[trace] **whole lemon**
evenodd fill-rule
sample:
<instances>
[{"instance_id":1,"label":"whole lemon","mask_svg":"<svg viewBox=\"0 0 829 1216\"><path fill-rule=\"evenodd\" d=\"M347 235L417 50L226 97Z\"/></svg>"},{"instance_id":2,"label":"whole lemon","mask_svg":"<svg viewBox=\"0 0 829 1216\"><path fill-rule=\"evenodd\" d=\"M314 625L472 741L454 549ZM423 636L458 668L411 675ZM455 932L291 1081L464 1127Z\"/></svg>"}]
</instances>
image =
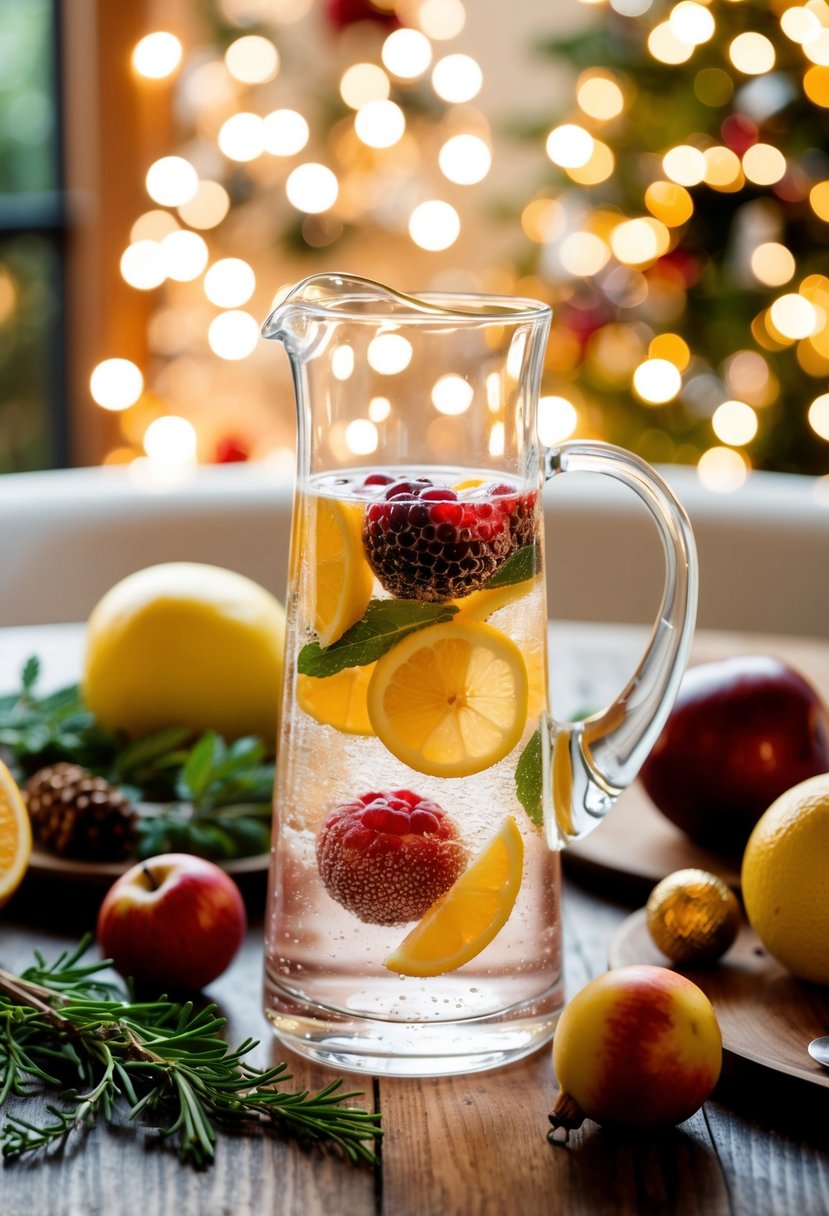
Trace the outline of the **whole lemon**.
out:
<instances>
[{"instance_id":1,"label":"whole lemon","mask_svg":"<svg viewBox=\"0 0 829 1216\"><path fill-rule=\"evenodd\" d=\"M275 743L282 681L286 614L280 602L260 585L236 572L206 564L167 563L138 570L112 587L95 606L88 622L82 684L85 702L103 726L136 737L175 724L197 731L212 729L229 739L252 734Z\"/></svg>"},{"instance_id":2,"label":"whole lemon","mask_svg":"<svg viewBox=\"0 0 829 1216\"><path fill-rule=\"evenodd\" d=\"M829 985L829 772L811 778L789 789L776 799L759 820L750 837L744 853L741 878L744 903L749 921L766 948L784 966L801 979Z\"/></svg>"}]
</instances>

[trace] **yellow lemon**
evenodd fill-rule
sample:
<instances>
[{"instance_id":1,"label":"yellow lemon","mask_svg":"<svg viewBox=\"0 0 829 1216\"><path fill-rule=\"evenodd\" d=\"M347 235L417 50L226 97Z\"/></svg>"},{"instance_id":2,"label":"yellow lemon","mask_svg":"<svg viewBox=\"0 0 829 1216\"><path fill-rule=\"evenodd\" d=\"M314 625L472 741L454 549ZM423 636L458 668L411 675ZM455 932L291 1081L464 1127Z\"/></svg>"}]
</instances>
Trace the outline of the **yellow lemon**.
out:
<instances>
[{"instance_id":1,"label":"yellow lemon","mask_svg":"<svg viewBox=\"0 0 829 1216\"><path fill-rule=\"evenodd\" d=\"M298 675L296 688L297 700L301 709L322 724L331 726L345 733L368 736L373 735L367 707L367 689L374 670L374 664L344 669L333 675L322 678Z\"/></svg>"},{"instance_id":2,"label":"yellow lemon","mask_svg":"<svg viewBox=\"0 0 829 1216\"><path fill-rule=\"evenodd\" d=\"M375 734L392 754L418 772L441 777L461 777L480 772L504 758L519 742L527 720L528 677L520 650L507 636L485 623L452 622L434 625L409 635L378 660L368 690L368 713Z\"/></svg>"},{"instance_id":3,"label":"yellow lemon","mask_svg":"<svg viewBox=\"0 0 829 1216\"><path fill-rule=\"evenodd\" d=\"M749 921L766 948L783 966L802 979L829 986L829 777L828 773L813 777L784 792L768 809L755 826L744 851L741 880L744 903Z\"/></svg>"},{"instance_id":4,"label":"yellow lemon","mask_svg":"<svg viewBox=\"0 0 829 1216\"><path fill-rule=\"evenodd\" d=\"M313 523L312 527L315 576L314 597L316 629L321 647L329 646L362 617L370 601L373 585L373 575L365 557L361 534L362 509L354 505L326 498L311 500Z\"/></svg>"},{"instance_id":5,"label":"yellow lemon","mask_svg":"<svg viewBox=\"0 0 829 1216\"><path fill-rule=\"evenodd\" d=\"M18 787L7 767L0 760L0 908L8 901L17 889L26 871L32 847L31 827L28 812Z\"/></svg>"},{"instance_id":6,"label":"yellow lemon","mask_svg":"<svg viewBox=\"0 0 829 1216\"><path fill-rule=\"evenodd\" d=\"M484 588L460 599L451 602L459 609L456 619L484 621L492 614L531 592L534 587L535 579L528 579L520 582L490 589Z\"/></svg>"},{"instance_id":7,"label":"yellow lemon","mask_svg":"<svg viewBox=\"0 0 829 1216\"><path fill-rule=\"evenodd\" d=\"M136 737L170 725L183 725L195 731L212 729L229 739L254 733L270 745L275 741L282 681L286 615L279 601L255 582L233 571L197 563L166 563L134 572L110 589L95 607L88 621L83 676L84 701L103 726Z\"/></svg>"},{"instance_id":8,"label":"yellow lemon","mask_svg":"<svg viewBox=\"0 0 829 1216\"><path fill-rule=\"evenodd\" d=\"M513 816L508 816L490 843L448 890L438 899L385 962L386 967L401 974L423 977L435 976L458 968L476 956L493 940L510 916L522 881L524 848L521 835Z\"/></svg>"}]
</instances>

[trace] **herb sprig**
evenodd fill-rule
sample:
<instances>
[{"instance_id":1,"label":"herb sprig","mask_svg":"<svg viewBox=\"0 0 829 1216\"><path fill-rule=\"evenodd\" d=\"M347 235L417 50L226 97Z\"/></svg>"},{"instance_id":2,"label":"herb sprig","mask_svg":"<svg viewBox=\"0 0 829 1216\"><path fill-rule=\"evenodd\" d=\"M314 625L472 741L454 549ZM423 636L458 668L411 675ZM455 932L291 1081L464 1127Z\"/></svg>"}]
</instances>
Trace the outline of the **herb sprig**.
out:
<instances>
[{"instance_id":1,"label":"herb sprig","mask_svg":"<svg viewBox=\"0 0 829 1216\"><path fill-rule=\"evenodd\" d=\"M0 1128L0 1147L4 1158L63 1144L74 1131L94 1126L100 1118L110 1123L126 1106L130 1120L154 1128L176 1145L180 1159L199 1169L211 1165L220 1128L274 1132L334 1144L353 1162L377 1163L370 1144L381 1135L379 1114L345 1105L360 1092L341 1092L342 1080L337 1078L317 1093L279 1089L290 1078L284 1063L259 1071L244 1059L258 1045L249 1038L234 1050L219 1036L226 1022L211 1005L197 1012L191 1003L179 1004L165 999L137 1002L117 986L100 978L109 965L106 961L83 961L90 942L86 937L75 950L65 951L50 965L39 952L35 964L17 975L0 968L0 1107L10 1098L35 1100L50 1089L62 1093L62 1105L46 1104L51 1121L37 1125L13 1113Z\"/></svg>"},{"instance_id":2,"label":"herb sprig","mask_svg":"<svg viewBox=\"0 0 829 1216\"><path fill-rule=\"evenodd\" d=\"M23 667L20 692L0 697L0 752L8 757L16 776L24 779L44 766L62 761L78 764L121 789L133 803L152 804L152 812L138 818L136 856L142 858L166 851L190 851L218 861L265 853L269 847L274 768L262 739L248 736L228 744L212 730L197 737L185 727L170 727L133 741L102 728L84 703L80 687L73 685L41 697L36 691L41 663L33 656Z\"/></svg>"}]
</instances>

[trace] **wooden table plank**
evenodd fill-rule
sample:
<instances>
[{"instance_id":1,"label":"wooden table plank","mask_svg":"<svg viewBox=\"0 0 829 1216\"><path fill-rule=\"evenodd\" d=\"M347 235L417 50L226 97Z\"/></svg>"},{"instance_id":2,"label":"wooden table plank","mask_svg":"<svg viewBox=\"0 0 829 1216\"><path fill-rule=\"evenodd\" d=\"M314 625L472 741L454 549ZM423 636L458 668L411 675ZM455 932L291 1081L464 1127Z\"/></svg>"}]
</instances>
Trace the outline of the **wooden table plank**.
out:
<instances>
[{"instance_id":1,"label":"wooden table plank","mask_svg":"<svg viewBox=\"0 0 829 1216\"><path fill-rule=\"evenodd\" d=\"M244 1216L264 1212L277 1216L454 1216L567 1212L572 1216L820 1216L829 1210L829 1164L826 1107L792 1116L765 1093L728 1082L699 1113L679 1128L660 1133L612 1133L587 1122L563 1148L546 1143L546 1116L556 1093L549 1052L543 1051L504 1070L461 1078L377 1082L385 1129L381 1173L346 1164L330 1153L275 1139L221 1137L215 1166L199 1175L132 1129L98 1130L73 1140L64 1153L6 1164L0 1171L0 1212L5 1216ZM645 634L637 629L561 625L554 631L553 680L561 690L560 714L583 706L584 695L613 696L631 670ZM72 943L91 920L80 894L49 887L38 908L25 908L24 893L3 910L0 926L0 961L17 966L27 961L35 944L43 948ZM565 888L565 972L569 994L604 969L612 932L630 908L570 880ZM285 1057L261 1014L262 926L254 916L242 954L208 992L226 1014L233 1042L249 1035L262 1039L257 1064ZM0 686L13 687L22 653L43 653L49 684L74 678L81 628L55 626L42 630L0 630ZM809 642L733 635L705 635L698 640L698 654L729 653L747 649L780 653L808 670ZM290 1054L288 1061L297 1085L318 1088L333 1075ZM371 1080L354 1078L353 1088L364 1089L367 1107L375 1100Z\"/></svg>"}]
</instances>

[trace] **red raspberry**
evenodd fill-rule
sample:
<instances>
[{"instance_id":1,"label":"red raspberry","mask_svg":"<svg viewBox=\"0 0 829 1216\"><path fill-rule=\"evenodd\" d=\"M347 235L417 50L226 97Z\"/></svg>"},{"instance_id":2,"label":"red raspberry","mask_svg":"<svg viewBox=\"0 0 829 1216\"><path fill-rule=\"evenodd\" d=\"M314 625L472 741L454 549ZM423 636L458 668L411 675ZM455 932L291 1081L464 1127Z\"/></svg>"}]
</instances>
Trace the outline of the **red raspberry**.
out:
<instances>
[{"instance_id":1,"label":"red raspberry","mask_svg":"<svg viewBox=\"0 0 829 1216\"><path fill-rule=\"evenodd\" d=\"M535 493L519 494L514 487L495 483L493 487L480 487L472 496L462 498L451 488L435 485L427 478L395 481L365 511L362 536L369 563L384 588L398 598L439 601L463 597L483 587L517 548L529 542L534 533Z\"/></svg>"},{"instance_id":2,"label":"red raspberry","mask_svg":"<svg viewBox=\"0 0 829 1216\"><path fill-rule=\"evenodd\" d=\"M316 855L322 881L331 897L364 922L385 925L401 924L420 919L432 904L452 885L466 867L467 855L455 825L438 804L407 789L388 792L370 792L335 808L323 823L317 840Z\"/></svg>"}]
</instances>

